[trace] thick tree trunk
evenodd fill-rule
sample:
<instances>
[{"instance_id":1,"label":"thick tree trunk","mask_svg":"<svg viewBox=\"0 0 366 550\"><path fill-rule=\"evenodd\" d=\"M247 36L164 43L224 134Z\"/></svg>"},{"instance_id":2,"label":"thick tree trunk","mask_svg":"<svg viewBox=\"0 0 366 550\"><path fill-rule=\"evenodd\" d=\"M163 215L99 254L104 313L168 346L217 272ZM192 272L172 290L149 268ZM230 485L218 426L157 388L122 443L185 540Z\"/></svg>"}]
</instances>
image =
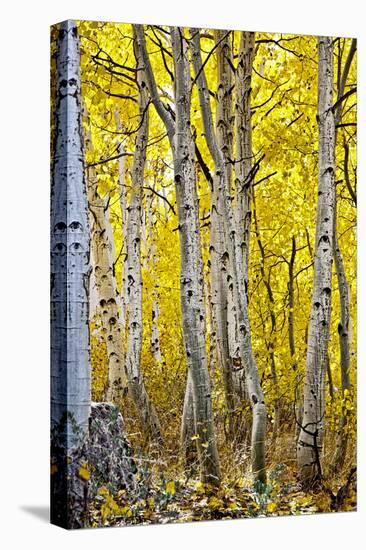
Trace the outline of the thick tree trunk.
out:
<instances>
[{"instance_id":1,"label":"thick tree trunk","mask_svg":"<svg viewBox=\"0 0 366 550\"><path fill-rule=\"evenodd\" d=\"M84 168L80 94L80 55L77 28L74 21L67 21L60 24L57 63L56 136L52 170L51 207L51 522L65 528L79 528L85 526L88 488L87 478L80 473L87 467L87 444L90 407L89 316L89 231L87 195Z\"/></svg>"},{"instance_id":2,"label":"thick tree trunk","mask_svg":"<svg viewBox=\"0 0 366 550\"><path fill-rule=\"evenodd\" d=\"M113 242L108 217L108 206L98 193L98 183L94 167L88 167L88 193L91 227L93 275L98 297L98 302L102 323L102 331L107 350L108 362L108 375L107 400L119 406L128 383L125 367L125 356L123 342L124 327L120 314L119 299L113 266L114 259L113 248ZM89 134L87 146L92 150L91 138Z\"/></svg>"},{"instance_id":3,"label":"thick tree trunk","mask_svg":"<svg viewBox=\"0 0 366 550\"><path fill-rule=\"evenodd\" d=\"M309 328L303 414L297 452L300 479L306 487L321 477L321 457L324 430L325 388L331 307L332 279L332 264L335 200L335 129L333 108L333 49L331 37L318 37L318 117L319 139L318 192L313 292Z\"/></svg>"},{"instance_id":4,"label":"thick tree trunk","mask_svg":"<svg viewBox=\"0 0 366 550\"><path fill-rule=\"evenodd\" d=\"M139 44L135 40L135 51L137 75L139 110L139 129L136 137L134 159L131 174L132 184L128 209L128 217L126 237L127 251L126 265L127 269L128 320L126 364L130 392L135 403L142 422L144 432L157 442L161 442L161 428L157 414L146 390L141 370L141 359L143 328L142 307L141 242L142 191L144 180L144 172L148 139L148 95Z\"/></svg>"},{"instance_id":5,"label":"thick tree trunk","mask_svg":"<svg viewBox=\"0 0 366 550\"><path fill-rule=\"evenodd\" d=\"M259 375L252 348L246 288L246 278L243 264L242 243L238 230L231 202L231 191L228 184L224 158L218 146L212 119L208 87L200 53L200 45L199 30L191 28L191 41L192 61L196 77L207 144L215 164L215 178L214 185L217 185L222 201L222 207L225 236L225 241L227 249L226 254L229 264L228 283L229 291L233 291L233 301L238 322L239 334L240 353L245 366L246 376L246 382L253 414L252 435L252 468L255 479L261 482L266 482L265 458L266 408L260 382Z\"/></svg>"}]
</instances>

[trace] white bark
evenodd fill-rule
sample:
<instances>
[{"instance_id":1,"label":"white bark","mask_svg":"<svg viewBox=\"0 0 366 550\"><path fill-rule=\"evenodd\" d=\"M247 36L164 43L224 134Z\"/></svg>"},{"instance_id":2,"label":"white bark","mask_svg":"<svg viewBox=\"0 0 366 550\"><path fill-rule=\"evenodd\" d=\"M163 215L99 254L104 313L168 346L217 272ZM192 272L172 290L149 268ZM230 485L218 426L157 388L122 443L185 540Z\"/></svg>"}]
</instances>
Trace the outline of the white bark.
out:
<instances>
[{"instance_id":1,"label":"white bark","mask_svg":"<svg viewBox=\"0 0 366 550\"><path fill-rule=\"evenodd\" d=\"M234 438L235 426L234 374L229 345L229 332L235 335L236 329L235 317L228 315L228 268L223 211L222 191L219 178L214 177L214 183L212 191L211 210L211 244L210 248L211 270L211 301L215 323L215 338L217 346L217 357L222 370L228 416L228 431L230 439ZM230 35L225 31L216 31L215 36L217 47L217 72L218 84L216 98L216 127L217 143L225 162L226 168L227 184L231 189L232 166L230 162L232 158L232 121L233 117L232 108L232 70L229 63L232 59L230 40Z\"/></svg>"},{"instance_id":2,"label":"white bark","mask_svg":"<svg viewBox=\"0 0 366 550\"><path fill-rule=\"evenodd\" d=\"M244 268L245 285L247 293L248 281L249 253L250 238L252 189L252 167L253 163L251 113L250 99L252 70L254 57L255 34L251 32L242 32L240 35L240 44L239 49L235 83L236 94L235 109L236 151L235 174L235 212L238 229L238 237L241 242L241 248L243 256L242 260Z\"/></svg>"},{"instance_id":3,"label":"white bark","mask_svg":"<svg viewBox=\"0 0 366 550\"><path fill-rule=\"evenodd\" d=\"M338 329L340 349L340 360L342 393L343 399L345 396L345 392L351 389L350 375L349 371L350 367L350 302L349 290L347 282L342 258L336 233L336 226L335 224L334 245L334 256L336 271L337 275L341 314L340 321L338 325ZM342 411L336 442L336 449L332 463L334 470L338 470L343 466L346 456L348 444L348 437L346 428L347 424L347 417Z\"/></svg>"},{"instance_id":4,"label":"white bark","mask_svg":"<svg viewBox=\"0 0 366 550\"><path fill-rule=\"evenodd\" d=\"M83 152L80 95L80 53L76 22L67 21L60 24L57 60L56 137L52 171L51 208L51 453L52 464L51 489L51 521L63 527L76 528L84 526L86 508L87 482L78 476L79 467L86 462L86 444L90 411L89 312L88 306L89 266L89 232L88 211Z\"/></svg>"},{"instance_id":5,"label":"white bark","mask_svg":"<svg viewBox=\"0 0 366 550\"><path fill-rule=\"evenodd\" d=\"M155 284L152 293L152 318L151 341L151 352L156 362L161 363L163 359L161 354L160 341L159 321L160 313L160 298L158 288ZM152 195L146 199L147 216L147 220L149 239L150 244L148 248L148 255L151 259L153 271L154 273L155 271L158 260L156 249L155 234L155 228L152 207Z\"/></svg>"},{"instance_id":6,"label":"white bark","mask_svg":"<svg viewBox=\"0 0 366 550\"><path fill-rule=\"evenodd\" d=\"M135 48L136 66L138 70L137 77L137 82L139 89L138 99L139 107L139 128L136 139L133 165L131 174L132 184L128 209L128 218L126 235L127 255L126 262L127 272L128 320L126 366L129 382L129 388L139 413L145 433L157 441L161 441L161 427L154 407L147 393L141 371L141 358L143 329L142 304L141 242L142 191L144 180L144 172L148 139L148 94L141 56L141 49L136 39Z\"/></svg>"},{"instance_id":7,"label":"white bark","mask_svg":"<svg viewBox=\"0 0 366 550\"><path fill-rule=\"evenodd\" d=\"M218 484L220 480L219 461L214 429L210 381L208 371L205 344L205 315L203 273L203 265L201 251L199 216L196 183L194 148L190 124L190 110L191 88L187 46L183 36L183 29L172 27L171 32L174 64L176 116L175 137L174 174L176 189L180 234L181 278L181 299L184 339L188 366L192 380L195 426L198 437L197 446L201 464L203 481Z\"/></svg>"},{"instance_id":8,"label":"white bark","mask_svg":"<svg viewBox=\"0 0 366 550\"><path fill-rule=\"evenodd\" d=\"M351 390L350 373L349 375L350 363L351 323L350 312L350 294L343 261L338 239L337 224L337 196L336 199L334 221L333 250L333 254L337 276L340 308L341 314L338 326L342 391L342 396L345 397L345 391ZM340 469L343 466L346 456L348 444L348 436L346 427L347 423L347 417L342 411L336 442L336 449L332 461L332 466L335 471ZM341 78L338 84L337 100L340 100L343 96L349 72L356 50L356 39L353 39L350 48L345 64ZM335 112L335 121L336 131L335 141L337 141L337 125L341 122L342 108L342 101ZM350 195L356 205L356 197L348 182L348 176L345 174L347 186L350 191ZM345 170L347 170L347 156L345 161ZM345 153L347 155L348 151L345 143Z\"/></svg>"},{"instance_id":9,"label":"white bark","mask_svg":"<svg viewBox=\"0 0 366 550\"><path fill-rule=\"evenodd\" d=\"M318 118L319 138L318 193L313 292L309 328L303 414L298 444L298 464L300 477L304 485L309 485L321 476L321 457L324 427L325 388L331 307L333 238L335 206L335 127L333 109L333 49L331 37L318 37Z\"/></svg>"},{"instance_id":10,"label":"white bark","mask_svg":"<svg viewBox=\"0 0 366 550\"><path fill-rule=\"evenodd\" d=\"M184 401L181 428L181 446L183 455L187 466L192 466L197 456L197 447L195 443L195 438L196 434L195 429L193 381L189 371L188 371L186 387Z\"/></svg>"},{"instance_id":11,"label":"white bark","mask_svg":"<svg viewBox=\"0 0 366 550\"><path fill-rule=\"evenodd\" d=\"M233 292L233 301L235 306L240 338L240 353L245 366L246 376L246 382L253 414L252 435L252 468L255 479L262 482L266 481L265 460L266 409L258 371L252 348L246 289L246 280L243 267L242 248L242 242L238 233L237 225L231 203L231 191L228 184L224 158L218 146L213 125L208 88L200 54L199 33L198 29L191 29L191 37L192 61L196 77L207 144L215 164L215 182L218 187L220 196L222 200L222 207L226 246L230 271L228 276L229 290Z\"/></svg>"},{"instance_id":12,"label":"white bark","mask_svg":"<svg viewBox=\"0 0 366 550\"><path fill-rule=\"evenodd\" d=\"M173 156L180 239L181 279L181 309L182 313L184 341L189 374L192 378L195 430L198 437L196 441L201 471L202 481L218 485L220 481L220 468L214 427L211 394L211 386L208 371L205 344L205 318L203 272L200 238L200 233L194 155L194 145L191 132L190 115L191 85L187 47L182 28L171 27L175 83L175 117L165 108L159 97L155 80L147 53L143 27L137 24L135 27L138 40L141 45L150 95L158 114L166 126Z\"/></svg>"}]
</instances>

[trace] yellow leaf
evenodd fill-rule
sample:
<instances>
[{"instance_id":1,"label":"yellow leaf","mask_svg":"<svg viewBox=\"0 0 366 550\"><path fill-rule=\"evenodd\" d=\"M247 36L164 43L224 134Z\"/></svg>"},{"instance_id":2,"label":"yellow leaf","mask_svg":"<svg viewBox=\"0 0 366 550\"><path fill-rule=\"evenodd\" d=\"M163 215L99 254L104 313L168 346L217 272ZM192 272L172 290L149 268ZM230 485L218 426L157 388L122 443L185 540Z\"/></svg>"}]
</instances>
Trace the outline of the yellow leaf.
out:
<instances>
[{"instance_id":1,"label":"yellow leaf","mask_svg":"<svg viewBox=\"0 0 366 550\"><path fill-rule=\"evenodd\" d=\"M78 476L82 479L86 481L88 481L90 478L90 473L88 469L87 464L82 464L79 469L78 472Z\"/></svg>"},{"instance_id":2,"label":"yellow leaf","mask_svg":"<svg viewBox=\"0 0 366 550\"><path fill-rule=\"evenodd\" d=\"M220 501L217 497L213 496L209 498L208 505L211 508L216 509L220 507L221 506L221 502Z\"/></svg>"},{"instance_id":3,"label":"yellow leaf","mask_svg":"<svg viewBox=\"0 0 366 550\"><path fill-rule=\"evenodd\" d=\"M173 481L169 481L166 486L166 493L169 494L173 496L174 495L176 491L175 490L175 482Z\"/></svg>"},{"instance_id":4,"label":"yellow leaf","mask_svg":"<svg viewBox=\"0 0 366 550\"><path fill-rule=\"evenodd\" d=\"M277 508L277 507L276 503L272 502L268 503L267 507L267 511L270 513L274 512Z\"/></svg>"}]
</instances>

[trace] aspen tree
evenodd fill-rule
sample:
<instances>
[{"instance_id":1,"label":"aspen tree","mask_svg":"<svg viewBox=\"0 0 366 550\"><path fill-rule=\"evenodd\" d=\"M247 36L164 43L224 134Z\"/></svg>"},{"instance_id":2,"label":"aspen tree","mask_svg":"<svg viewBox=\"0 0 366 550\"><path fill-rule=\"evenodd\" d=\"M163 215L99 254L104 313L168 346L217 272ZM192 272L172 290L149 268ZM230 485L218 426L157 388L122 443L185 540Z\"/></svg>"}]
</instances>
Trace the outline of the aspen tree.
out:
<instances>
[{"instance_id":1,"label":"aspen tree","mask_svg":"<svg viewBox=\"0 0 366 550\"><path fill-rule=\"evenodd\" d=\"M350 293L338 238L337 217L338 219L337 208L338 199L336 194L336 202L334 218L333 253L336 273L337 275L340 310L340 318L338 326L342 393L343 398L346 398L351 389L351 385L349 372L350 364L350 328L351 324L350 315ZM338 87L337 98L338 106L335 111L335 144L336 146L338 136L337 127L341 121L342 115L342 102L349 73L356 50L357 40L353 39L348 53L341 77L338 83ZM342 411L336 442L336 449L332 461L332 466L334 470L338 470L343 466L347 451L348 441L348 436L346 428L347 422L347 416ZM348 173L347 145L345 141L344 145L345 151L345 176L347 184ZM355 195L351 192L351 198L355 200Z\"/></svg>"},{"instance_id":2,"label":"aspen tree","mask_svg":"<svg viewBox=\"0 0 366 550\"><path fill-rule=\"evenodd\" d=\"M261 388L258 370L252 348L251 336L242 252L242 244L236 222L231 199L231 191L228 185L224 156L218 146L213 123L208 88L200 51L200 41L199 30L191 28L190 39L193 66L198 89L206 141L215 165L215 174L214 185L217 185L221 201L222 216L224 223L226 251L223 256L228 258L230 269L228 277L229 283L229 288L233 293L233 299L238 320L240 351L246 370L246 381L253 415L252 434L252 469L255 480L264 483L266 479L265 458L266 410L264 396Z\"/></svg>"},{"instance_id":3,"label":"aspen tree","mask_svg":"<svg viewBox=\"0 0 366 550\"><path fill-rule=\"evenodd\" d=\"M321 456L323 444L325 400L325 383L327 367L332 287L332 265L335 200L335 123L333 109L333 46L331 37L318 37L318 113L317 117L319 133L318 188L318 197L315 246L314 255L314 279L308 338L308 342L303 411L297 449L298 466L300 478L306 487L321 477Z\"/></svg>"},{"instance_id":4,"label":"aspen tree","mask_svg":"<svg viewBox=\"0 0 366 550\"><path fill-rule=\"evenodd\" d=\"M51 205L51 522L68 529L85 527L86 519L88 486L87 463L87 445L90 408L89 315L89 227L87 194L84 167L80 87L80 52L77 28L74 21L68 20L60 24L58 43L55 149L52 168Z\"/></svg>"},{"instance_id":5,"label":"aspen tree","mask_svg":"<svg viewBox=\"0 0 366 550\"><path fill-rule=\"evenodd\" d=\"M161 427L156 411L147 393L141 370L141 355L143 330L142 307L141 242L142 191L144 182L144 173L148 135L148 108L149 102L141 51L138 41L135 39L135 53L137 74L139 113L139 126L135 143L135 149L131 177L132 182L128 209L128 218L125 238L126 242L127 254L125 258L127 282L127 293L128 299L126 368L129 386L129 390L134 401L141 419L144 431L157 441L161 440Z\"/></svg>"},{"instance_id":6,"label":"aspen tree","mask_svg":"<svg viewBox=\"0 0 366 550\"><path fill-rule=\"evenodd\" d=\"M114 404L121 405L121 401L128 384L125 366L125 355L123 343L123 336L125 328L121 317L120 302L114 272L113 236L109 226L109 211L107 201L98 194L98 181L94 167L88 167L87 173L88 181L88 193L90 216L92 250L93 279L98 299L97 301L102 323L102 330L107 350L108 362L108 385L106 395L106 399ZM86 139L88 149L93 150L90 133Z\"/></svg>"},{"instance_id":7,"label":"aspen tree","mask_svg":"<svg viewBox=\"0 0 366 550\"><path fill-rule=\"evenodd\" d=\"M184 342L189 374L192 380L196 442L202 478L203 482L218 485L220 481L220 467L213 418L211 391L211 384L208 371L205 343L205 313L202 254L201 249L194 155L194 145L190 121L191 85L187 45L182 28L174 27L170 29L175 82L175 115L165 107L160 98L147 51L143 26L135 25L136 35L142 51L150 97L158 114L166 127L172 151L179 227L181 268L180 283L181 309L182 313Z\"/></svg>"}]
</instances>

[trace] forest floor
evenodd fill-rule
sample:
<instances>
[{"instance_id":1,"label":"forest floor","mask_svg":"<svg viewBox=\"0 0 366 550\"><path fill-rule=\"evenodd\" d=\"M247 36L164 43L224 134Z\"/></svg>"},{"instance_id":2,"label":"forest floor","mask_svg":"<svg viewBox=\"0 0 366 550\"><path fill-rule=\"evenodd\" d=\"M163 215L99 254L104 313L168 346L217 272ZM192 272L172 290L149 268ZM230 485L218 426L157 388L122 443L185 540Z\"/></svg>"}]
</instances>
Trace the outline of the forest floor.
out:
<instances>
[{"instance_id":1,"label":"forest floor","mask_svg":"<svg viewBox=\"0 0 366 550\"><path fill-rule=\"evenodd\" d=\"M176 523L211 520L299 515L356 510L356 492L355 469L352 469L352 460L348 461L340 474L326 477L322 483L311 490L303 491L297 479L294 459L289 457L293 454L284 438L276 444L276 449L286 449L287 459L268 465L268 485L254 485L248 467L248 457L239 456L229 450L222 457L222 481L219 489L203 487L196 469L184 470L177 456L164 457L150 453L135 458L138 468L136 497L132 499L124 490L112 494L107 487L101 487L94 501L90 507L90 527Z\"/></svg>"}]
</instances>

